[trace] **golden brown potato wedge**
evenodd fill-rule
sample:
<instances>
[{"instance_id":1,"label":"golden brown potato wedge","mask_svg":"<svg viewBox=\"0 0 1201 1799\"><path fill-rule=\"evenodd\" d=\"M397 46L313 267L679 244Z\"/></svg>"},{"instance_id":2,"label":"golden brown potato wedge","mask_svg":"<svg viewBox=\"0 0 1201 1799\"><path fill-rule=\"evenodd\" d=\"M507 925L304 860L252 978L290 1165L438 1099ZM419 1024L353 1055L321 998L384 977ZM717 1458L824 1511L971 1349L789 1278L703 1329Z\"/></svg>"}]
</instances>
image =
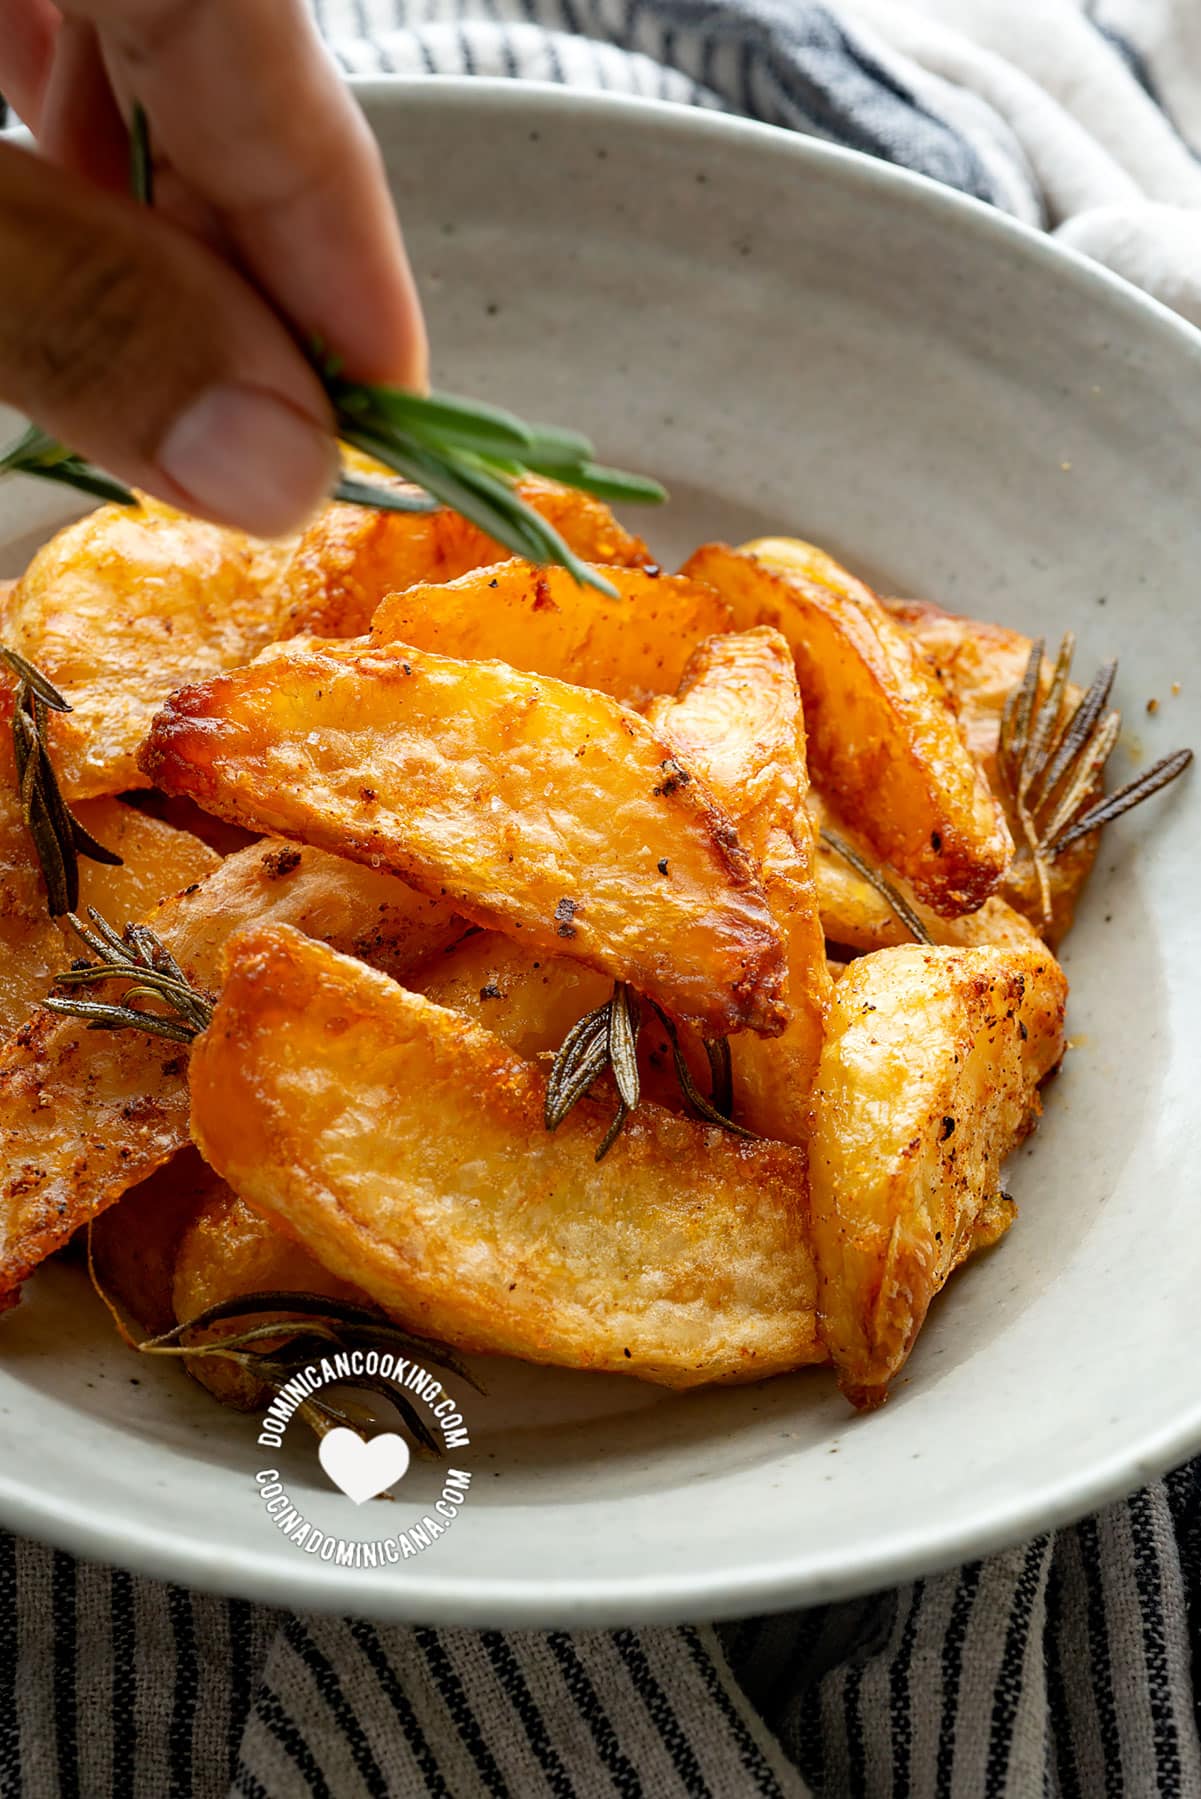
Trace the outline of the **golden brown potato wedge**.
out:
<instances>
[{"instance_id":1,"label":"golden brown potato wedge","mask_svg":"<svg viewBox=\"0 0 1201 1799\"><path fill-rule=\"evenodd\" d=\"M216 1190L228 1191L190 1143L151 1176L127 1192L120 1201L95 1219L92 1229L92 1254L97 1278L103 1291L128 1311L147 1336L165 1333L176 1323L173 1288L178 1251L191 1225Z\"/></svg>"},{"instance_id":2,"label":"golden brown potato wedge","mask_svg":"<svg viewBox=\"0 0 1201 1799\"><path fill-rule=\"evenodd\" d=\"M1038 1085L1062 1058L1066 980L1050 952L1041 944L1031 949L908 947L882 951L854 962L835 985L815 1098L815 1124L810 1150L812 1244L819 1269L821 1328L844 1390L858 1407L877 1405L911 1350L932 1298L971 1249L1002 1234L1014 1211L998 1186L1001 1162L1033 1127L1040 1110Z\"/></svg>"},{"instance_id":3,"label":"golden brown potato wedge","mask_svg":"<svg viewBox=\"0 0 1201 1799\"><path fill-rule=\"evenodd\" d=\"M209 1188L180 1238L174 1260L169 1323L185 1324L218 1303L257 1292L304 1292L360 1304L366 1301L361 1291L330 1274L306 1249L269 1219L251 1209L204 1163ZM187 1370L222 1403L241 1411L261 1409L269 1400L273 1389L244 1366L218 1356L198 1355L186 1358ZM188 1344L212 1343L244 1327L245 1320L233 1319L187 1335ZM255 1315L256 1325L288 1313ZM126 1201L100 1221L118 1218ZM257 1346L268 1351L277 1340L269 1338Z\"/></svg>"},{"instance_id":4,"label":"golden brown potato wedge","mask_svg":"<svg viewBox=\"0 0 1201 1799\"><path fill-rule=\"evenodd\" d=\"M648 1107L637 1110L603 1164L593 1159L602 1116L587 1100L551 1135L542 1125L546 1078L483 1029L282 927L248 931L231 949L228 977L212 1028L196 1043L191 1070L194 1135L206 1158L253 1207L283 1222L328 1269L359 1285L407 1327L461 1347L569 1366L632 1373L673 1386L755 1378L818 1359L812 1263L804 1229L804 1152L782 1145L739 1143L723 1132Z\"/></svg>"},{"instance_id":5,"label":"golden brown potato wedge","mask_svg":"<svg viewBox=\"0 0 1201 1799\"><path fill-rule=\"evenodd\" d=\"M830 982L815 890L813 829L806 807L808 780L801 700L790 646L778 630L764 627L710 639L692 654L677 696L656 701L648 716L682 762L701 776L733 821L746 848L759 862L768 904L787 947L789 1022L783 1034L771 1042L748 1035L731 1045L737 1118L759 1135L793 1143L807 1140L810 1091L820 1057Z\"/></svg>"},{"instance_id":6,"label":"golden brown potato wedge","mask_svg":"<svg viewBox=\"0 0 1201 1799\"><path fill-rule=\"evenodd\" d=\"M606 692L635 707L652 694L675 691L692 648L704 638L729 629L730 610L710 588L650 569L613 569L605 572L618 591L617 600L577 583L568 570L512 561L476 571L446 585L420 584L385 598L375 615L370 632L374 643L404 643L443 655L480 660L499 659L528 672L555 677Z\"/></svg>"},{"instance_id":7,"label":"golden brown potato wedge","mask_svg":"<svg viewBox=\"0 0 1201 1799\"><path fill-rule=\"evenodd\" d=\"M1009 795L998 776L996 756L1002 712L1011 692L1022 681L1033 642L1019 633L997 625L953 615L926 601L889 600L884 602L934 664L953 695L971 753L1003 805L1019 852L1007 870L1001 893L1007 903L1033 921L1054 947L1062 942L1073 921L1075 907L1094 865L1100 839L1099 831L1079 839L1047 867L1052 920L1047 926L1042 915L1042 901L1032 859L1021 843L1022 833ZM1046 698L1052 675L1051 664L1044 658L1039 701ZM1065 691L1065 705L1073 708L1081 698L1081 689L1070 681Z\"/></svg>"},{"instance_id":8,"label":"golden brown potato wedge","mask_svg":"<svg viewBox=\"0 0 1201 1799\"><path fill-rule=\"evenodd\" d=\"M419 583L448 582L476 568L505 560L510 552L449 508L426 514L401 514L336 503L323 511L304 533L285 576L283 602L287 623L276 635L307 633L329 637L351 637L367 632L376 608L387 595ZM583 561L634 567L650 562L647 546L620 525L604 502L536 477L519 483L520 495L554 526Z\"/></svg>"},{"instance_id":9,"label":"golden brown potato wedge","mask_svg":"<svg viewBox=\"0 0 1201 1799\"><path fill-rule=\"evenodd\" d=\"M704 784L680 767L643 719L602 694L493 663L466 662L392 644L351 654L310 652L272 659L178 693L156 719L141 762L151 781L236 822L298 838L400 875L480 923L518 936L536 954L562 950L658 999L671 1014L721 1035L747 1026L774 1035L783 1027L783 947L752 864Z\"/></svg>"},{"instance_id":10,"label":"golden brown potato wedge","mask_svg":"<svg viewBox=\"0 0 1201 1799\"><path fill-rule=\"evenodd\" d=\"M46 892L33 844L21 813L11 729L13 689L0 677L0 1036L6 1036L24 1021L32 1004L46 991L52 977L64 964L64 946L61 932L48 915Z\"/></svg>"},{"instance_id":11,"label":"golden brown potato wedge","mask_svg":"<svg viewBox=\"0 0 1201 1799\"><path fill-rule=\"evenodd\" d=\"M55 765L67 799L111 794L144 785L134 758L154 713L176 686L245 661L280 634L279 580L290 550L287 544L267 544L189 517L147 496L137 509L108 504L62 530L34 556L6 608L6 641L62 688L74 711L53 716L50 727Z\"/></svg>"},{"instance_id":12,"label":"golden brown potato wedge","mask_svg":"<svg viewBox=\"0 0 1201 1799\"><path fill-rule=\"evenodd\" d=\"M0 1050L0 1310L12 1303L23 1279L79 1227L168 1160L188 1141L187 1048L135 1032L93 1033L76 1020L41 1012ZM254 920L281 919L334 940L342 949L398 973L465 929L446 904L423 897L390 876L362 869L316 850L269 842L233 855L196 888L176 896L148 915L151 928L168 944L191 979L209 990L220 984L222 954L230 935Z\"/></svg>"},{"instance_id":13,"label":"golden brown potato wedge","mask_svg":"<svg viewBox=\"0 0 1201 1799\"><path fill-rule=\"evenodd\" d=\"M913 943L914 937L885 897L842 856L818 836L815 879L823 934L833 944L863 952ZM1029 947L1039 942L1039 933L1031 923L998 895L990 896L978 910L953 919L943 918L922 903L902 877L889 869L887 879L917 915L934 944L962 946L987 945ZM816 830L827 827L871 865L876 864L873 852L842 819L830 814L820 796L811 790L808 805Z\"/></svg>"},{"instance_id":14,"label":"golden brown potato wedge","mask_svg":"<svg viewBox=\"0 0 1201 1799\"><path fill-rule=\"evenodd\" d=\"M838 580L815 577L829 560L794 540L771 539L738 552L718 543L698 549L681 572L715 587L732 608L736 629L762 623L778 626L793 648L804 706L811 767L818 784L843 813L855 819L879 856L906 876L926 903L947 917L977 908L998 885L1014 849L1002 814L970 758L947 694L933 669L871 591L841 569Z\"/></svg>"},{"instance_id":15,"label":"golden brown potato wedge","mask_svg":"<svg viewBox=\"0 0 1201 1799\"><path fill-rule=\"evenodd\" d=\"M80 859L80 906L85 917L88 906L121 923L146 916L154 906L206 876L220 865L220 856L197 837L112 797L81 802L74 809L77 817L98 840L123 858L119 868ZM77 939L70 937L73 955L78 953Z\"/></svg>"}]
</instances>

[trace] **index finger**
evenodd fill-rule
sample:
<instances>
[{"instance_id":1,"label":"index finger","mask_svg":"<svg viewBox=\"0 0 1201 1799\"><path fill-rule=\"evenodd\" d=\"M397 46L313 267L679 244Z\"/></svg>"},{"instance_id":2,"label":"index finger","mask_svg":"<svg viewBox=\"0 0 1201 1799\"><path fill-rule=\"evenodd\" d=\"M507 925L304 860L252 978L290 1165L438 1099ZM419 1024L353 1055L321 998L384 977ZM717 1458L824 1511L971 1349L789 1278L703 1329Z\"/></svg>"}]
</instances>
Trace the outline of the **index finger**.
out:
<instances>
[{"instance_id":1,"label":"index finger","mask_svg":"<svg viewBox=\"0 0 1201 1799\"><path fill-rule=\"evenodd\" d=\"M377 146L359 110L328 57L302 0L67 0L63 11L96 25L116 91L146 108L154 143L186 183L215 208L239 257L262 289L305 339L318 335L356 377L424 386L427 350L420 307Z\"/></svg>"}]
</instances>

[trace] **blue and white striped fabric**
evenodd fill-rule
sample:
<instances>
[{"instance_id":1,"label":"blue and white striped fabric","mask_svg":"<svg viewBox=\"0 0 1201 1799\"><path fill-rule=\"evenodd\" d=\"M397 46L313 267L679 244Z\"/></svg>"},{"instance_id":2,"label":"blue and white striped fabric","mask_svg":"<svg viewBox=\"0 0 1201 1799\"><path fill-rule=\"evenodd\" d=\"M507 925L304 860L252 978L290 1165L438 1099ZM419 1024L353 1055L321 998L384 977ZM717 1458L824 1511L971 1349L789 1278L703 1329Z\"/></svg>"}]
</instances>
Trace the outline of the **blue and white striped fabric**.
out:
<instances>
[{"instance_id":1,"label":"blue and white striped fabric","mask_svg":"<svg viewBox=\"0 0 1201 1799\"><path fill-rule=\"evenodd\" d=\"M946 1799L979 1796L1201 1795L1201 1754L1192 1667L1201 1653L1201 1464L1192 1465L1095 1518L984 1562L880 1596L731 1626L508 1635L295 1616L201 1596L0 1535L0 1799L335 1796L620 1795L633 1799L747 1795ZM821 6L801 0L314 0L319 21L345 70L486 74L548 79L739 111L901 162L1054 231L1201 320L1201 9L1188 0L855 0Z\"/></svg>"}]
</instances>

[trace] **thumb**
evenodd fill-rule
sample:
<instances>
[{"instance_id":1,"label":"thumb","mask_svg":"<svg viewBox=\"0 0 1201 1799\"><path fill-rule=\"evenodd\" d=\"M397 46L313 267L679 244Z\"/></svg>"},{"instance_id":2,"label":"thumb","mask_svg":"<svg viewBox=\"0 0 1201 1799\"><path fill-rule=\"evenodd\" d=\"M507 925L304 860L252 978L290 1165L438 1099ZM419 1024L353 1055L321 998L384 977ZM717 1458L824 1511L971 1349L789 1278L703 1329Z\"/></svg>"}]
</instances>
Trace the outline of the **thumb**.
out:
<instances>
[{"instance_id":1,"label":"thumb","mask_svg":"<svg viewBox=\"0 0 1201 1799\"><path fill-rule=\"evenodd\" d=\"M192 512L267 537L300 525L329 491L337 466L332 417L320 383L283 324L247 281L193 238L121 196L102 193L27 152L0 143L0 394L69 446L124 480Z\"/></svg>"}]
</instances>

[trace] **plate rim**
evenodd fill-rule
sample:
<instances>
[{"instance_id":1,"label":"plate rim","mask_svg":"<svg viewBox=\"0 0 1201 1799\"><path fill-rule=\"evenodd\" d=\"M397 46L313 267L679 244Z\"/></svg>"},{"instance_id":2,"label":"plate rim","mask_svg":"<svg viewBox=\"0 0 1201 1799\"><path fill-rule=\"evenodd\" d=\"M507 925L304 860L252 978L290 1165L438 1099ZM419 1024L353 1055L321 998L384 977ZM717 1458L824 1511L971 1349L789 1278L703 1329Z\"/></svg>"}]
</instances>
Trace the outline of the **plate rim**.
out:
<instances>
[{"instance_id":1,"label":"plate rim","mask_svg":"<svg viewBox=\"0 0 1201 1799\"><path fill-rule=\"evenodd\" d=\"M718 1619L821 1603L887 1588L986 1555L1081 1517L1167 1471L1201 1448L1201 1391L1194 1404L1169 1423L1139 1433L1136 1420L1123 1447L1048 1486L1035 1482L950 1528L936 1520L899 1536L882 1531L854 1555L807 1546L790 1557L731 1570L702 1566L686 1574L648 1573L539 1582L531 1578L440 1576L407 1569L394 1579L369 1579L298 1558L294 1572L256 1550L153 1527L94 1518L75 1499L42 1495L25 1480L0 1472L0 1525L80 1556L211 1592L302 1610L469 1627L553 1628ZM998 208L912 171L848 148L740 116L679 103L500 77L374 75L349 77L350 88L364 105L511 111L548 109L606 127L623 118L704 144L739 139L815 172L938 214L949 227L1012 250L1066 286L1101 301L1138 330L1150 330L1201 365L1201 330L1117 274Z\"/></svg>"}]
</instances>

